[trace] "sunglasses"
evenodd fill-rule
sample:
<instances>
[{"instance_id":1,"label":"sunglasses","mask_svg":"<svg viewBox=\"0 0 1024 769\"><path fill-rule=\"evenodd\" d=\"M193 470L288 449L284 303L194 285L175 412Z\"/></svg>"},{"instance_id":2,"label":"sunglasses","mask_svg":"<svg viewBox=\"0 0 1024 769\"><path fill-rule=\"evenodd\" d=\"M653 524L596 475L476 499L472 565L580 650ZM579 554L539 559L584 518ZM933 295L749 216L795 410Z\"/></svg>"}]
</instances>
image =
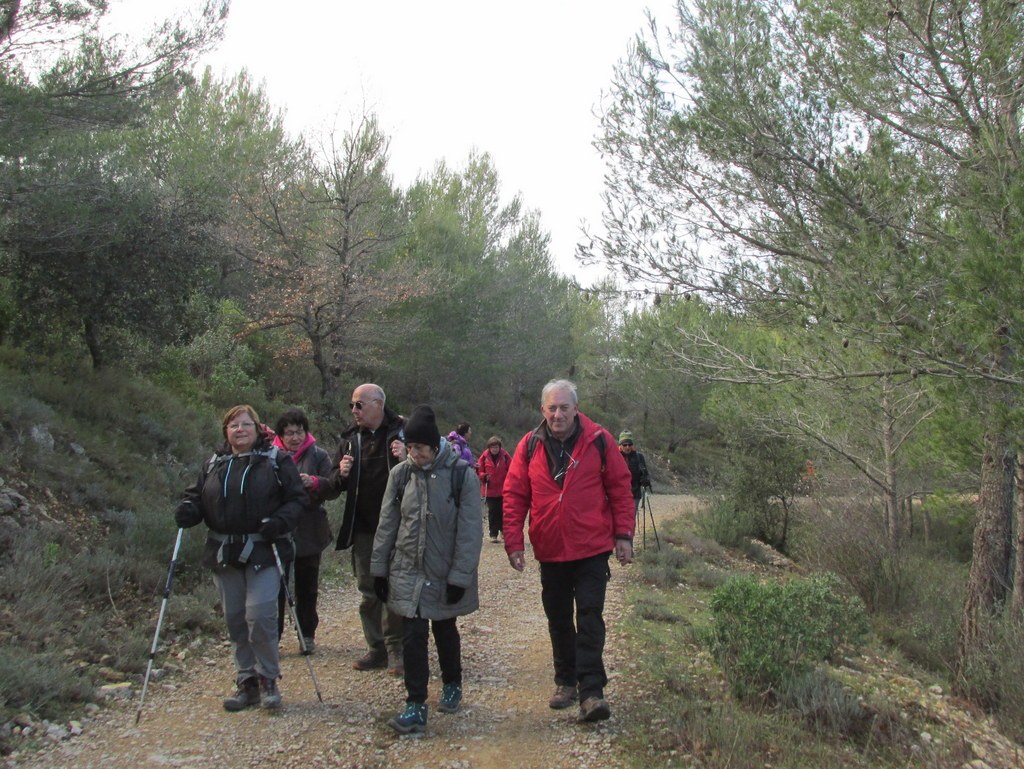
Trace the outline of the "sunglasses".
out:
<instances>
[{"instance_id":1,"label":"sunglasses","mask_svg":"<svg viewBox=\"0 0 1024 769\"><path fill-rule=\"evenodd\" d=\"M624 447L632 447L634 444L631 442L624 442L620 444L620 445Z\"/></svg>"},{"instance_id":2,"label":"sunglasses","mask_svg":"<svg viewBox=\"0 0 1024 769\"><path fill-rule=\"evenodd\" d=\"M354 402L350 402L348 406L350 410L354 410L361 411L369 403L371 403L379 399L371 399L367 401L358 400Z\"/></svg>"}]
</instances>

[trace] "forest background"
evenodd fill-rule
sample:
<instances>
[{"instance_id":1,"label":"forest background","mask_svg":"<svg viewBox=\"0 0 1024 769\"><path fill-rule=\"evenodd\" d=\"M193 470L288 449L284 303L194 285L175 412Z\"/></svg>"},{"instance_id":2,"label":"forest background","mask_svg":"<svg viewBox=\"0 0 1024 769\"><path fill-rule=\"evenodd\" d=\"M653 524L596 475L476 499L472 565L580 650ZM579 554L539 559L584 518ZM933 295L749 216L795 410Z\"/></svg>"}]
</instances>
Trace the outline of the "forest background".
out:
<instances>
[{"instance_id":1,"label":"forest background","mask_svg":"<svg viewBox=\"0 0 1024 769\"><path fill-rule=\"evenodd\" d=\"M118 647L101 615L60 612L48 594L117 613L120 592L146 596L160 588L167 524L174 497L218 438L217 415L233 403L251 402L268 421L289 405L304 407L326 448L348 419L344 405L354 385L376 380L398 412L431 402L445 423L472 422L477 449L494 432L511 444L536 422L543 382L561 375L578 382L584 412L614 431L631 428L659 483L708 494L707 534L729 545L754 536L808 565L837 573L873 614L880 635L979 703L1020 725L1024 562L1021 442L1022 186L1020 114L1024 84L1024 12L1012 2L869 3L708 0L681 3L674 26L641 33L617 70L597 140L608 161L605 228L579 246L580 261L605 265L612 277L584 287L554 269L546 234L525 200L503 199L499 172L485 151L398 188L388 172L388 138L370 113L332 134L290 136L260 87L243 72L222 80L190 66L218 37L228 3L211 2L199 24L170 23L127 49L96 32L103 2L0 3L0 444L11 461L4 475L81 515L71 527L5 525L3 566L5 706L39 699L40 682L58 674L64 695L78 684L48 644L60 632L127 666L140 641Z\"/></svg>"}]
</instances>

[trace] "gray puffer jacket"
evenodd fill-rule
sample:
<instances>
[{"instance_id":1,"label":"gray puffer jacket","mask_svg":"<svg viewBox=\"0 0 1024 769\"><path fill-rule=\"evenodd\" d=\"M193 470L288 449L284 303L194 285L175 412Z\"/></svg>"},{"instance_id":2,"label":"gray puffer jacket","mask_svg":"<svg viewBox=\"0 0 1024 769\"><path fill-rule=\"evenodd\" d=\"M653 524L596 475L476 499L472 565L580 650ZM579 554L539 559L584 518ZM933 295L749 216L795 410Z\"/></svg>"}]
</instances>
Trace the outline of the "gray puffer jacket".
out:
<instances>
[{"instance_id":1,"label":"gray puffer jacket","mask_svg":"<svg viewBox=\"0 0 1024 769\"><path fill-rule=\"evenodd\" d=\"M420 469L409 458L391 470L383 501L369 569L374 577L387 577L389 581L388 607L401 616L440 620L472 613L479 607L478 571L483 535L479 481L471 466L462 466L457 470L465 473L458 506L453 497L452 473L459 458L442 446L437 458L428 469ZM464 596L455 604L446 604L446 585L450 584L466 588ZM401 479L407 477L407 481L400 493Z\"/></svg>"}]
</instances>

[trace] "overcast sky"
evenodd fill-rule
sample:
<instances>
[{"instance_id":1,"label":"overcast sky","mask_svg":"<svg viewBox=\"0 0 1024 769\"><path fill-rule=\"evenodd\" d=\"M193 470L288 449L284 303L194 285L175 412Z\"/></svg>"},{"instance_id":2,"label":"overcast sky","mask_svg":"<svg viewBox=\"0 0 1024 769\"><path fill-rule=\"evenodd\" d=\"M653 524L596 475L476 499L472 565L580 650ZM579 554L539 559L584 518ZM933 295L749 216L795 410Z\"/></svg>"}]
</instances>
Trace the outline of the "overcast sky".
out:
<instances>
[{"instance_id":1,"label":"overcast sky","mask_svg":"<svg viewBox=\"0 0 1024 769\"><path fill-rule=\"evenodd\" d=\"M594 113L603 92L609 91L613 68L646 22L644 12L649 7L661 26L672 20L673 0L520 0L514 3L483 0L290 0L233 0L223 43L204 60L219 74L231 74L244 67L265 86L271 102L284 110L290 130L314 135L334 125L345 130L364 110L378 115L382 128L392 137L390 168L401 187L430 172L439 159L460 170L473 150L490 153L497 169L505 202L519 192L528 208L539 210L558 268L566 274L579 271L573 257L583 219L596 228L600 220L603 165L591 143L599 127ZM113 0L113 14L125 17L139 12L145 22L158 10L198 4L197 0L151 3L147 0Z\"/></svg>"}]
</instances>

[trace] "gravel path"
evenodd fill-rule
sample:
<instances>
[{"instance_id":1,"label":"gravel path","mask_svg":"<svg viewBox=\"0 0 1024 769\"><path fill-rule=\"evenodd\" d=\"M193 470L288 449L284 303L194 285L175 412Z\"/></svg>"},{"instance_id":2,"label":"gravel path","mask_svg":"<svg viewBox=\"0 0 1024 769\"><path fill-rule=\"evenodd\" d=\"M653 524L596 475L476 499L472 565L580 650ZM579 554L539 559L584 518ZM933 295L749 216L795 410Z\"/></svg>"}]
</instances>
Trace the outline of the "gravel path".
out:
<instances>
[{"instance_id":1,"label":"gravel path","mask_svg":"<svg viewBox=\"0 0 1024 769\"><path fill-rule=\"evenodd\" d=\"M617 674L622 668L621 638L617 630L630 569L613 564L605 616L609 631L605 659L610 681L606 694L614 709L611 721L578 726L575 709L551 711L546 704L553 687L550 647L540 600L539 570L531 557L523 574L510 569L502 546L485 540L480 571L481 610L459 620L463 643L464 697L462 710L452 716L435 711L440 684L433 645L429 719L426 735L399 737L384 722L404 706L404 683L383 671L355 672L350 664L364 649L357 613L358 595L350 585L323 588L317 651L311 660L326 704L318 703L305 659L297 654L297 641L290 635L282 648L284 706L275 714L254 709L234 714L223 711L220 700L233 689L229 646L219 639L184 650L171 649L181 670L150 684L140 724L135 724L137 697L105 706L82 723L82 733L35 754L10 757L10 767L125 769L147 766L223 769L258 767L319 767L448 769L529 768L616 769L624 766L610 747L626 725L618 714ZM657 507L672 508L672 497L657 496ZM348 561L348 553L327 555Z\"/></svg>"}]
</instances>

